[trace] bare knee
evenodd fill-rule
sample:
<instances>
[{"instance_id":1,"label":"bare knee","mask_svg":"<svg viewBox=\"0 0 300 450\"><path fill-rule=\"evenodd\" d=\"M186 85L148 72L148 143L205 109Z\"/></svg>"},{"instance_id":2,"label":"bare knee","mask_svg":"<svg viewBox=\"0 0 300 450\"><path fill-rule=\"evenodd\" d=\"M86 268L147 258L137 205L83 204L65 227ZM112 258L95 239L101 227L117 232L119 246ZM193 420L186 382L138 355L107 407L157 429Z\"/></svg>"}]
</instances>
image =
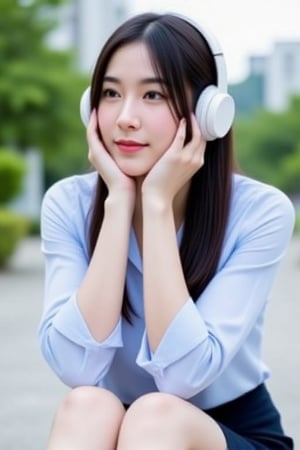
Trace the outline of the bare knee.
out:
<instances>
[{"instance_id":1,"label":"bare knee","mask_svg":"<svg viewBox=\"0 0 300 450\"><path fill-rule=\"evenodd\" d=\"M196 448L208 450L209 449L220 449L224 450L226 447L225 437L216 422L201 410L188 402L173 395L164 393L152 393L143 396L138 399L131 405L124 418L121 426L120 435L121 449L127 448L130 443L131 449L140 448L141 442L147 441L149 444L149 448L158 448L187 449Z\"/></svg>"},{"instance_id":2,"label":"bare knee","mask_svg":"<svg viewBox=\"0 0 300 450\"><path fill-rule=\"evenodd\" d=\"M170 394L156 392L152 393L146 394L138 398L130 407L130 411L138 414L156 416L168 415L172 411L174 411L174 407L176 407L177 397Z\"/></svg>"},{"instance_id":3,"label":"bare knee","mask_svg":"<svg viewBox=\"0 0 300 450\"><path fill-rule=\"evenodd\" d=\"M96 449L104 448L110 450L115 449L120 426L125 413L125 409L119 399L110 392L100 388L87 386L75 388L68 394L62 402L55 416L47 449L49 450L66 449L81 449L85 448Z\"/></svg>"},{"instance_id":4,"label":"bare knee","mask_svg":"<svg viewBox=\"0 0 300 450\"><path fill-rule=\"evenodd\" d=\"M108 391L97 387L87 386L73 388L68 395L64 399L60 405L55 418L63 420L70 421L82 418L97 421L110 420L113 418L117 421L121 421L125 411L123 406L119 399L115 395Z\"/></svg>"},{"instance_id":5,"label":"bare knee","mask_svg":"<svg viewBox=\"0 0 300 450\"><path fill-rule=\"evenodd\" d=\"M183 428L177 411L178 409L178 399L174 396L162 393L152 393L139 397L130 407L125 415L120 429L118 449L122 450L129 448L135 449L144 448L155 448L160 449L165 448L167 449L188 448L184 443L182 436L187 433L182 432L178 433L179 429Z\"/></svg>"},{"instance_id":6,"label":"bare knee","mask_svg":"<svg viewBox=\"0 0 300 450\"><path fill-rule=\"evenodd\" d=\"M130 425L131 423L138 423L141 430L145 427L154 430L158 427L166 427L168 422L173 422L177 406L178 408L178 399L172 395L161 393L151 393L142 396L135 401L130 407L125 416L125 426Z\"/></svg>"}]
</instances>

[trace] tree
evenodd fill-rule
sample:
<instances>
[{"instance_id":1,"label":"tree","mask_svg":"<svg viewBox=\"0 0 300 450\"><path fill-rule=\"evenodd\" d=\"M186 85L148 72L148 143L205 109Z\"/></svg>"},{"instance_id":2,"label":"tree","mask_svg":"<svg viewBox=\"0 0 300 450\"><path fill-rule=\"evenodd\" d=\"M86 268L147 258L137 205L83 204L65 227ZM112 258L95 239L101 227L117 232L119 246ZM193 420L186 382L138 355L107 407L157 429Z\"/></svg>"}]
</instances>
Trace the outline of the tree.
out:
<instances>
[{"instance_id":1,"label":"tree","mask_svg":"<svg viewBox=\"0 0 300 450\"><path fill-rule=\"evenodd\" d=\"M47 41L48 34L56 25L54 18L57 7L63 4L65 0L1 0L0 5L0 119L1 123L0 134L0 145L13 147L23 151L32 147L40 149L44 155L46 170L52 180L85 167L86 155L85 133L79 119L79 102L80 96L87 84L86 78L75 70L73 52L59 51L49 48Z\"/></svg>"},{"instance_id":2,"label":"tree","mask_svg":"<svg viewBox=\"0 0 300 450\"><path fill-rule=\"evenodd\" d=\"M260 111L251 118L238 121L236 125L236 132L237 151L239 162L243 170L250 175L254 177L275 185L287 192L292 194L300 192L300 101L300 97L296 97L291 100L289 109L281 113L275 113L267 111Z\"/></svg>"}]
</instances>

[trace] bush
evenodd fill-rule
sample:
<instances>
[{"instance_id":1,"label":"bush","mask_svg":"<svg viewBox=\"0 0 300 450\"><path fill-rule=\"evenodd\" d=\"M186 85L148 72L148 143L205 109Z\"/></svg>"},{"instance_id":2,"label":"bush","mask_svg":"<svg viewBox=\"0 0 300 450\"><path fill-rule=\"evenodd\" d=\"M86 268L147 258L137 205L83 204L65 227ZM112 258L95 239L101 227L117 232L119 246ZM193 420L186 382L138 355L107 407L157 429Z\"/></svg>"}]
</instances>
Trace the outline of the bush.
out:
<instances>
[{"instance_id":1,"label":"bush","mask_svg":"<svg viewBox=\"0 0 300 450\"><path fill-rule=\"evenodd\" d=\"M6 203L14 198L21 191L23 178L25 171L25 162L23 157L12 151L6 150L0 148L0 204Z\"/></svg>"},{"instance_id":2,"label":"bush","mask_svg":"<svg viewBox=\"0 0 300 450\"><path fill-rule=\"evenodd\" d=\"M36 219L30 219L28 231L28 234L31 236L40 236L40 219L38 218Z\"/></svg>"},{"instance_id":3,"label":"bush","mask_svg":"<svg viewBox=\"0 0 300 450\"><path fill-rule=\"evenodd\" d=\"M3 267L12 255L13 254L20 239L25 236L28 230L28 222L25 218L11 212L4 210L0 210L0 237L1 235L0 244L0 267Z\"/></svg>"}]
</instances>

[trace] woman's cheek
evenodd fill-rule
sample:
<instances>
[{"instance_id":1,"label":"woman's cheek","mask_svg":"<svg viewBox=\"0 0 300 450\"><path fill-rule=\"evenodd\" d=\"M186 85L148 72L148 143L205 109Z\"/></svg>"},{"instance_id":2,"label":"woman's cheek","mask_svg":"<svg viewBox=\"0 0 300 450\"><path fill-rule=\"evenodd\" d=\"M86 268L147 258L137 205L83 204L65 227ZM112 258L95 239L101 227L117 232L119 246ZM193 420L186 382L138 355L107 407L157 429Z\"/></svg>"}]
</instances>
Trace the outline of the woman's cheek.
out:
<instances>
[{"instance_id":1,"label":"woman's cheek","mask_svg":"<svg viewBox=\"0 0 300 450\"><path fill-rule=\"evenodd\" d=\"M173 116L168 112L168 114L158 114L155 118L155 122L154 127L156 131L156 135L160 137L161 141L162 142L163 142L166 147L169 147L172 143L175 137L177 131L178 125L175 120Z\"/></svg>"},{"instance_id":2,"label":"woman's cheek","mask_svg":"<svg viewBox=\"0 0 300 450\"><path fill-rule=\"evenodd\" d=\"M106 149L109 150L108 147L108 143L112 140L111 136L112 132L112 126L109 120L108 119L107 115L103 114L100 114L100 112L98 112L98 125L100 137L101 140Z\"/></svg>"}]
</instances>

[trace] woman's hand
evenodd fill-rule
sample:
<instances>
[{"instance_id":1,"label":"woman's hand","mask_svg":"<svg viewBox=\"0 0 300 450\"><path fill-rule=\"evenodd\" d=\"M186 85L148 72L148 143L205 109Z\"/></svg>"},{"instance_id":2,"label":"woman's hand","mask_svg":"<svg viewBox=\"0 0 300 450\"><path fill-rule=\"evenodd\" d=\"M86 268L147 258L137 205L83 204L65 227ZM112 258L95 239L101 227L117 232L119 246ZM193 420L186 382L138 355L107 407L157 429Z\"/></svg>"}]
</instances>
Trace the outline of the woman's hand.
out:
<instances>
[{"instance_id":1,"label":"woman's hand","mask_svg":"<svg viewBox=\"0 0 300 450\"><path fill-rule=\"evenodd\" d=\"M181 120L175 137L171 146L157 162L153 167L144 180L142 187L143 197L148 196L153 196L168 204L172 203L175 196L180 190L204 164L204 157L206 142L202 137L198 124L194 115L191 116L192 124L192 138L190 142L184 146L186 131L186 123L185 118Z\"/></svg>"},{"instance_id":2,"label":"woman's hand","mask_svg":"<svg viewBox=\"0 0 300 450\"><path fill-rule=\"evenodd\" d=\"M135 181L131 178L125 175L119 168L100 140L97 129L97 114L95 108L92 112L90 120L87 129L87 139L89 147L88 159L103 179L108 189L110 195L116 192L119 194L127 194L135 199L135 192L136 190Z\"/></svg>"}]
</instances>

